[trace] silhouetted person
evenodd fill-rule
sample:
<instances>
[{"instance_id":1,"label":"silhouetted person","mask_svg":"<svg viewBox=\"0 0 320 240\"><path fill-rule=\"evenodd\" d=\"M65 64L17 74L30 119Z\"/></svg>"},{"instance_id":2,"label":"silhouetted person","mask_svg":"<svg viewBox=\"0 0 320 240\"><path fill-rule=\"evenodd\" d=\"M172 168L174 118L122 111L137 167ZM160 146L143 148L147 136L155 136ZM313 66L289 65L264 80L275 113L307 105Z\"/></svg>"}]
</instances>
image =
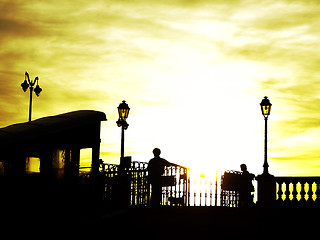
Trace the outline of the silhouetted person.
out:
<instances>
[{"instance_id":1,"label":"silhouetted person","mask_svg":"<svg viewBox=\"0 0 320 240\"><path fill-rule=\"evenodd\" d=\"M153 151L154 156L155 157L150 160L147 168L148 172L148 177L152 187L151 198L151 206L158 206L161 204L162 194L162 180L161 176L163 175L165 166L179 166L179 165L171 163L168 161L162 158L160 158L161 151L159 148L155 148Z\"/></svg>"},{"instance_id":2,"label":"silhouetted person","mask_svg":"<svg viewBox=\"0 0 320 240\"><path fill-rule=\"evenodd\" d=\"M249 206L253 204L253 197L250 192L254 192L254 187L252 183L252 181L254 178L254 174L248 172L246 164L241 164L240 166L242 173L241 181L240 185L239 196L240 194L239 205L241 207L245 207Z\"/></svg>"}]
</instances>

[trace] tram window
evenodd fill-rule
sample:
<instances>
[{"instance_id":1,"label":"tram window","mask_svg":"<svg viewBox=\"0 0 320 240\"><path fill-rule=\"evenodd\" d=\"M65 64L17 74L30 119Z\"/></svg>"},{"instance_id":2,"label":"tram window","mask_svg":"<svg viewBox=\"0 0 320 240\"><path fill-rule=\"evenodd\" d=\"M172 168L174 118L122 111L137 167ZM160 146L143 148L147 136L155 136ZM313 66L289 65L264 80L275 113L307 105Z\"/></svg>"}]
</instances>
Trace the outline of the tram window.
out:
<instances>
[{"instance_id":1,"label":"tram window","mask_svg":"<svg viewBox=\"0 0 320 240\"><path fill-rule=\"evenodd\" d=\"M52 163L53 171L54 173L57 178L58 179L62 180L64 176L65 158L65 150L59 149L58 149L53 152L53 165Z\"/></svg>"},{"instance_id":2,"label":"tram window","mask_svg":"<svg viewBox=\"0 0 320 240\"><path fill-rule=\"evenodd\" d=\"M26 169L25 169L27 174L36 173L40 173L40 158L34 157L27 157L26 160Z\"/></svg>"},{"instance_id":3,"label":"tram window","mask_svg":"<svg viewBox=\"0 0 320 240\"><path fill-rule=\"evenodd\" d=\"M85 148L80 150L80 162L79 167L81 172L87 172L91 170L92 154L92 149L90 148Z\"/></svg>"}]
</instances>

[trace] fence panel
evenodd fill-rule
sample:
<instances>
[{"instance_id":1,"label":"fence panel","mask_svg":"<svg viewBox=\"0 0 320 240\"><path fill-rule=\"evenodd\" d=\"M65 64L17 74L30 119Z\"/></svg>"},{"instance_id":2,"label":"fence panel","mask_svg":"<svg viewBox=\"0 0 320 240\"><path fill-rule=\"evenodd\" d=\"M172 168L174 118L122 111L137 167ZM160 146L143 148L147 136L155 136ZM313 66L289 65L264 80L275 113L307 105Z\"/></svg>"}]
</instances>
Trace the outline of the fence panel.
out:
<instances>
[{"instance_id":1,"label":"fence panel","mask_svg":"<svg viewBox=\"0 0 320 240\"><path fill-rule=\"evenodd\" d=\"M239 205L240 196L239 192L242 175L241 172L235 171L226 171L222 177L221 178L221 206L234 207L238 207Z\"/></svg>"},{"instance_id":2,"label":"fence panel","mask_svg":"<svg viewBox=\"0 0 320 240\"><path fill-rule=\"evenodd\" d=\"M192 178L192 176L190 180L189 178L189 188L188 192L189 200L189 206L217 206L218 194L217 195L218 190L218 186L217 181L209 178L199 177L201 178Z\"/></svg>"},{"instance_id":3,"label":"fence panel","mask_svg":"<svg viewBox=\"0 0 320 240\"><path fill-rule=\"evenodd\" d=\"M165 167L165 171L163 175L162 194L162 205L175 205L184 206L188 205L188 169L184 167L178 166L167 166L169 167Z\"/></svg>"},{"instance_id":4,"label":"fence panel","mask_svg":"<svg viewBox=\"0 0 320 240\"><path fill-rule=\"evenodd\" d=\"M110 164L103 164L103 172L105 176L105 189L104 200L108 203L116 205L140 205L147 206L149 205L152 189L148 180L148 173L147 169L148 163L144 162L132 162L130 167L121 167L120 165ZM162 198L161 205L176 205L183 206L188 205L188 169L180 166L171 166L165 167L165 171L162 177L163 184L162 191Z\"/></svg>"}]
</instances>

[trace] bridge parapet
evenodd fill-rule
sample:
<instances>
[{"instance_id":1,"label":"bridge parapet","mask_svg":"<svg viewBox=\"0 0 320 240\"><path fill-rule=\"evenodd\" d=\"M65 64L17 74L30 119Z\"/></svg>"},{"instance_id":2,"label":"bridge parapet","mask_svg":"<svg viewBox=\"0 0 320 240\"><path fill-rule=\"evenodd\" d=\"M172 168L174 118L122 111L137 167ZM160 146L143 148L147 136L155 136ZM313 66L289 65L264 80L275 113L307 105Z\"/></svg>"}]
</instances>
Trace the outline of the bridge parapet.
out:
<instances>
[{"instance_id":1,"label":"bridge parapet","mask_svg":"<svg viewBox=\"0 0 320 240\"><path fill-rule=\"evenodd\" d=\"M320 177L284 177L275 177L276 191L276 200L277 204L281 206L296 207L320 207Z\"/></svg>"}]
</instances>

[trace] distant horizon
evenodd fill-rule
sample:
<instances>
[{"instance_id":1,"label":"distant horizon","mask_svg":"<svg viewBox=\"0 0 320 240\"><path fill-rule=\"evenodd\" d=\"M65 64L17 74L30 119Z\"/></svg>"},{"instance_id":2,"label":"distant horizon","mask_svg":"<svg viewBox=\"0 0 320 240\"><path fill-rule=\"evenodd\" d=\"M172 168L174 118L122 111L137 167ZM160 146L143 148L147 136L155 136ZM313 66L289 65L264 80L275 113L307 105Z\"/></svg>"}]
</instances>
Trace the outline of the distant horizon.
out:
<instances>
[{"instance_id":1,"label":"distant horizon","mask_svg":"<svg viewBox=\"0 0 320 240\"><path fill-rule=\"evenodd\" d=\"M241 171L240 169L240 165L238 166L233 166L229 168L220 168L210 169L202 168L196 165L195 165L191 167L188 165L182 165L185 167L189 168L192 173L194 179L215 180L216 176L220 177L225 171ZM86 167L84 168L90 167L91 163L91 149L89 148L83 148L82 150L81 148L80 159L80 167ZM107 161L100 156L100 157L106 165L107 164L119 164L120 162L120 152L113 155L115 156L111 161ZM249 171L256 175L256 176L262 173L263 169L261 164L261 168L260 171L256 172ZM133 159L133 161L143 162L147 162L151 159L147 158L148 159L140 160ZM38 161L35 166L30 166L33 170L40 166ZM37 119L32 119L32 121L37 120L41 118L47 117L51 117L49 116L44 116ZM18 124L20 123L9 124L8 126ZM290 175L292 176L296 176L294 173ZM292 169L288 169L288 170L293 172ZM27 123L27 121L25 122L20 122L23 123ZM133 158L136 156L130 156ZM298 174L297 176L301 176L303 176ZM310 176L308 175L302 175L305 176ZM273 174L272 171L271 174ZM151 158L151 154L150 157Z\"/></svg>"}]
</instances>

